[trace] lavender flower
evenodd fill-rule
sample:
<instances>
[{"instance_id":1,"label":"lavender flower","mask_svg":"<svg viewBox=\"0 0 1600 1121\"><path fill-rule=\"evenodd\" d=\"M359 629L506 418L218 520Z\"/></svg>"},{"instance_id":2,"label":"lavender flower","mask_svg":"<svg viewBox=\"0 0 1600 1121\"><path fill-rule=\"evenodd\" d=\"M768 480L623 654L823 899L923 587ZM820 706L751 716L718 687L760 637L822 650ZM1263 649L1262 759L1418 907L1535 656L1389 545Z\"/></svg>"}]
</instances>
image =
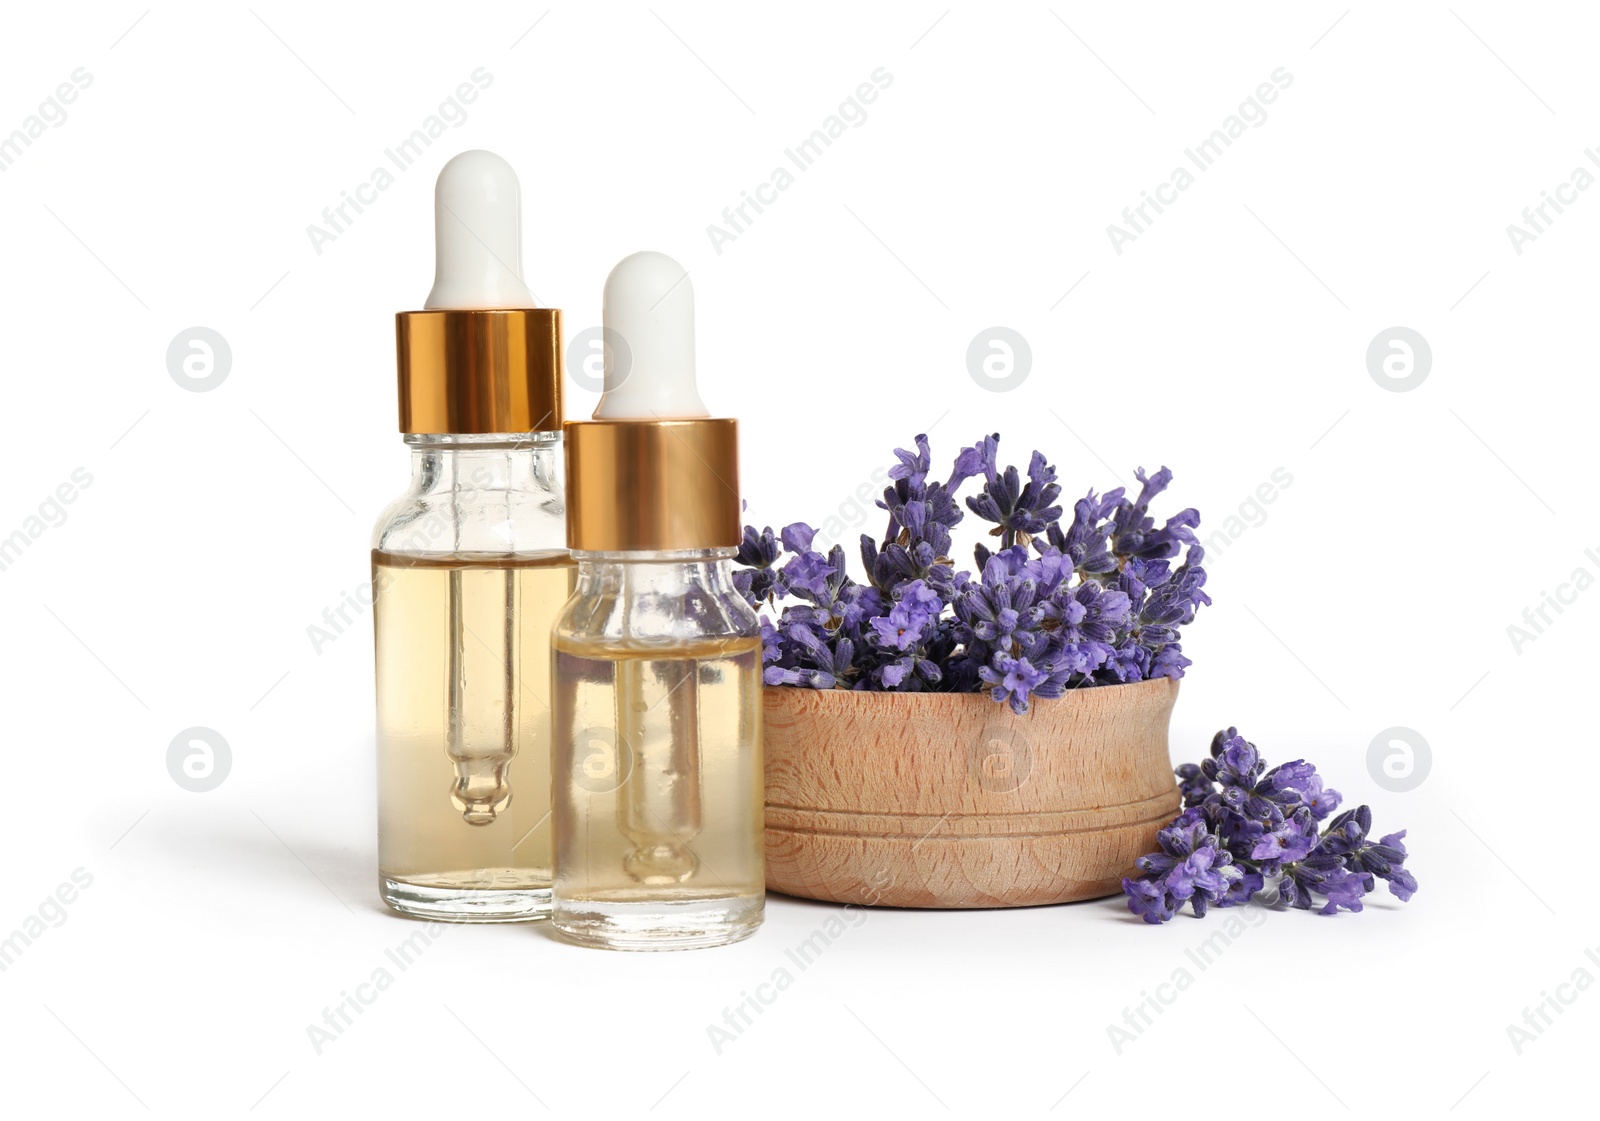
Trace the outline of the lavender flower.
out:
<instances>
[{"instance_id":1,"label":"lavender flower","mask_svg":"<svg viewBox=\"0 0 1600 1121\"><path fill-rule=\"evenodd\" d=\"M1027 484L1023 485L1016 467L1009 467L999 475L991 467L982 493L966 500L967 507L980 518L997 524L992 534L1001 537L1003 547L1008 548L1017 543L1028 544L1033 536L1045 532L1061 515L1061 507L1051 505L1061 491L1054 469L1046 463L1042 455L1035 451L1030 461Z\"/></svg>"},{"instance_id":2,"label":"lavender flower","mask_svg":"<svg viewBox=\"0 0 1600 1121\"><path fill-rule=\"evenodd\" d=\"M997 470L996 465L999 437L998 432L983 439L973 446L962 450L958 455L946 488L952 494L967 479L981 475L990 480L994 479Z\"/></svg>"},{"instance_id":3,"label":"lavender flower","mask_svg":"<svg viewBox=\"0 0 1600 1121\"><path fill-rule=\"evenodd\" d=\"M735 586L751 605L778 615L764 621L764 676L768 684L895 691L984 691L1022 714L1035 698L1059 698L1067 689L1182 675L1188 664L1177 637L1205 603L1203 552L1194 541L1198 515L1187 509L1158 526L1148 508L1170 481L1172 472L1136 473L1143 487L1134 501L1120 488L1078 500L1065 527L1056 472L1040 451L1031 454L1026 471L1000 464L998 433L959 451L943 483L936 478L928 438L919 433L911 449L897 448L878 507L888 516L882 536L861 535L860 553L866 577L859 582L848 575L843 548L817 549L813 527L796 521L781 530L746 528L736 558ZM965 499L965 508L989 523L998 548L975 546L976 569L958 570L952 558L953 532L965 518L959 491L973 479L980 490Z\"/></svg>"},{"instance_id":4,"label":"lavender flower","mask_svg":"<svg viewBox=\"0 0 1600 1121\"><path fill-rule=\"evenodd\" d=\"M790 622L778 626L780 657L763 669L763 681L770 685L803 685L818 689L832 688L846 672L853 654L853 645L847 637L832 643L826 640L811 626L802 622Z\"/></svg>"},{"instance_id":5,"label":"lavender flower","mask_svg":"<svg viewBox=\"0 0 1600 1121\"><path fill-rule=\"evenodd\" d=\"M1142 875L1122 881L1129 910L1151 924L1173 918L1186 900L1198 916L1210 905L1237 906L1273 887L1286 905L1330 915L1342 910L1358 911L1380 877L1396 897L1407 902L1417 890L1416 878L1405 867L1404 831L1370 841L1371 813L1366 805L1337 815L1319 833L1319 823L1337 807L1341 795L1326 787L1313 766L1301 759L1269 768L1256 747L1231 727L1215 734L1208 759L1175 769L1186 809L1157 836L1161 849L1135 862Z\"/></svg>"},{"instance_id":6,"label":"lavender flower","mask_svg":"<svg viewBox=\"0 0 1600 1121\"><path fill-rule=\"evenodd\" d=\"M781 569L781 576L790 590L809 592L813 598L827 595L827 580L836 570L820 554L807 550L795 556Z\"/></svg>"},{"instance_id":7,"label":"lavender flower","mask_svg":"<svg viewBox=\"0 0 1600 1121\"><path fill-rule=\"evenodd\" d=\"M1104 499L1097 500L1093 491L1075 504L1073 520L1064 531L1059 524L1047 528L1047 537L1052 547L1069 560L1076 571L1084 577L1104 577L1118 570L1118 561L1109 551L1110 532L1104 520L1120 500L1123 492L1120 488L1107 494Z\"/></svg>"},{"instance_id":8,"label":"lavender flower","mask_svg":"<svg viewBox=\"0 0 1600 1121\"><path fill-rule=\"evenodd\" d=\"M1015 713L1022 714L1028 712L1030 692L1049 681L1050 674L1031 665L1026 657L1014 658L1005 654L995 654L990 664L979 667L979 679L991 687L991 697L998 702L1008 702Z\"/></svg>"},{"instance_id":9,"label":"lavender flower","mask_svg":"<svg viewBox=\"0 0 1600 1121\"><path fill-rule=\"evenodd\" d=\"M1163 676L1181 677L1189 662L1178 643L1179 629L1192 621L1200 606L1212 602L1203 590L1206 575L1201 563L1204 553L1199 545L1191 547L1178 570L1171 570L1167 561L1118 554L1119 570L1110 583L1128 596L1131 607L1128 627L1120 634L1113 659L1109 659L1101 678L1108 683L1134 681Z\"/></svg>"},{"instance_id":10,"label":"lavender flower","mask_svg":"<svg viewBox=\"0 0 1600 1121\"><path fill-rule=\"evenodd\" d=\"M1367 839L1371 821L1370 810L1366 805L1347 811L1334 820L1324 833L1323 846L1326 851L1342 856L1348 868L1387 880L1390 892L1403 901L1408 901L1417 889L1415 877L1401 865L1408 854L1403 843L1405 831L1387 835L1375 843Z\"/></svg>"},{"instance_id":11,"label":"lavender flower","mask_svg":"<svg viewBox=\"0 0 1600 1121\"><path fill-rule=\"evenodd\" d=\"M874 636L880 646L903 652L917 645L930 625L936 621L944 606L943 601L923 581L917 580L905 585L900 599L891 609L888 615L871 619L871 625Z\"/></svg>"},{"instance_id":12,"label":"lavender flower","mask_svg":"<svg viewBox=\"0 0 1600 1121\"><path fill-rule=\"evenodd\" d=\"M1234 863L1233 855L1210 828L1204 814L1188 810L1156 835L1161 850L1138 859L1137 866L1145 875L1141 880L1123 879L1130 910L1152 924L1169 920L1186 901L1197 915L1203 916L1212 902L1223 905L1233 886L1242 880L1246 871Z\"/></svg>"},{"instance_id":13,"label":"lavender flower","mask_svg":"<svg viewBox=\"0 0 1600 1121\"><path fill-rule=\"evenodd\" d=\"M1197 539L1192 530L1199 524L1199 513L1191 508L1172 516L1159 530L1148 514L1149 502L1164 491L1171 482L1172 472L1163 466L1155 475L1147 478L1142 468L1136 471L1136 477L1142 485L1139 495L1132 501L1120 500L1112 516L1111 536L1115 551L1120 556L1131 556L1146 560L1166 559L1176 555L1182 544L1193 544Z\"/></svg>"},{"instance_id":14,"label":"lavender flower","mask_svg":"<svg viewBox=\"0 0 1600 1121\"><path fill-rule=\"evenodd\" d=\"M745 526L741 544L734 558L736 566L733 577L736 588L752 607L758 607L763 603L783 595L786 589L779 583L779 573L772 568L781 553L781 547L770 526L758 532L752 526Z\"/></svg>"}]
</instances>

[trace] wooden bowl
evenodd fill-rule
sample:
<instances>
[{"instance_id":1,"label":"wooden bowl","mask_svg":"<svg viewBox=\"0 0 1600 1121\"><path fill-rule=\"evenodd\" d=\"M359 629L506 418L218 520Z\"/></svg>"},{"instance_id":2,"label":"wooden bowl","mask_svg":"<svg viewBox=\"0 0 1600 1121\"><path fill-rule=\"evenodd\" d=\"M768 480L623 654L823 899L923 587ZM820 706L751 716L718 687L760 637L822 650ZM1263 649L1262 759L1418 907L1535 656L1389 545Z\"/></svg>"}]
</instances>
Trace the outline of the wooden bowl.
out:
<instances>
[{"instance_id":1,"label":"wooden bowl","mask_svg":"<svg viewBox=\"0 0 1600 1121\"><path fill-rule=\"evenodd\" d=\"M1054 700L1037 700L1021 718L983 694L894 694L781 687L765 688L766 878L770 890L819 900L926 908L980 908L1051 904L1113 895L1138 856L1156 849L1155 834L1181 808L1166 741L1178 682L1158 679L1133 684L1079 689Z\"/></svg>"}]
</instances>

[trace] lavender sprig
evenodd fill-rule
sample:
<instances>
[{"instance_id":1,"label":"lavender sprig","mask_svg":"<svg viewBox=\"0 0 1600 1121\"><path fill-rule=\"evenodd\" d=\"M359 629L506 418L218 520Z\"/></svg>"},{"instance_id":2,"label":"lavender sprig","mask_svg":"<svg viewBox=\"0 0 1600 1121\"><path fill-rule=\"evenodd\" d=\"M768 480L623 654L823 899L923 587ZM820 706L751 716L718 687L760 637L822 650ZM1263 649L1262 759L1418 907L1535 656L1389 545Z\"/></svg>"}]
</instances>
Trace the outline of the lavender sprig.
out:
<instances>
[{"instance_id":1,"label":"lavender sprig","mask_svg":"<svg viewBox=\"0 0 1600 1121\"><path fill-rule=\"evenodd\" d=\"M1370 841L1371 810L1366 805L1338 814L1324 827L1318 827L1341 803L1341 794L1327 787L1312 765L1300 759L1269 769L1256 748L1230 727L1214 736L1209 759L1175 769L1186 809L1157 835L1160 850L1136 861L1141 875L1122 880L1129 910L1151 924L1168 921L1187 903L1199 917L1212 905L1224 907L1243 904L1272 888L1287 905L1333 915L1340 910L1361 911L1363 898L1383 878L1394 896L1407 902L1417 890L1417 880L1405 866L1404 831Z\"/></svg>"},{"instance_id":2,"label":"lavender sprig","mask_svg":"<svg viewBox=\"0 0 1600 1121\"><path fill-rule=\"evenodd\" d=\"M1179 646L1179 632L1209 600L1192 508L1157 525L1148 508L1171 481L1171 471L1135 472L1142 488L1133 500L1121 488L1077 501L1065 528L1056 471L1036 450L1024 472L998 464L999 436L995 433L960 451L945 482L934 479L927 436L917 435L913 450L899 449L879 506L888 517L882 538L860 537L865 583L849 578L839 545L824 555L812 548L814 530L800 522L780 531L747 529L737 555L736 587L753 606L779 610L778 620L764 622L767 684L891 691L984 691L1023 714L1035 697L1055 698L1071 688L1180 676L1190 663ZM966 509L990 525L1000 549L975 546L976 569L958 571L952 558L952 531L966 516L956 498L968 480L979 480L979 493L965 498Z\"/></svg>"}]
</instances>

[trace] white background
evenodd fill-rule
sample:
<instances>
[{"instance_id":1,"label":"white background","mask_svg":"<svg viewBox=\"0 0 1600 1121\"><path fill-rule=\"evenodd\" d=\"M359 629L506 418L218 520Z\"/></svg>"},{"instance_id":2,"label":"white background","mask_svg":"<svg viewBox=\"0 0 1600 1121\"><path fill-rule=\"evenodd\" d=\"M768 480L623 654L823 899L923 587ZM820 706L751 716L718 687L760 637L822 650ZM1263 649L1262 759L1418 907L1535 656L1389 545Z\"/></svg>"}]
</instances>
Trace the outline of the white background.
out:
<instances>
[{"instance_id":1,"label":"white background","mask_svg":"<svg viewBox=\"0 0 1600 1121\"><path fill-rule=\"evenodd\" d=\"M1506 1029L1600 953L1588 795L1595 737L1586 696L1600 592L1587 590L1519 651L1506 628L1600 554L1587 461L1594 416L1592 317L1600 190L1588 190L1518 255L1505 229L1582 166L1599 140L1592 13L1574 5L1136 5L1118 15L1084 5L716 6L300 5L13 5L0 32L0 135L19 126L79 66L93 82L0 176L6 458L0 537L12 533L79 467L94 481L0 578L6 637L2 937L42 911L58 918L0 973L0 1092L9 1107L204 1116L503 1111L566 1114L1078 1113L1197 1107L1501 1115L1577 1092L1594 1053L1600 994L1586 988L1519 1055ZM449 155L474 146L498 150L522 172L529 285L577 331L597 321L603 276L627 252L654 247L682 259L696 284L703 397L743 420L744 486L756 524L825 519L917 432L930 431L939 463L990 430L1014 463L1043 448L1074 496L1167 463L1177 475L1166 512L1193 503L1213 533L1280 467L1294 478L1209 565L1214 599L1184 641L1195 662L1174 715L1174 761L1200 756L1216 728L1235 723L1274 761L1306 755L1386 830L1408 827L1420 894L1404 908L1381 893L1362 915L1254 912L1253 925L1204 971L1188 956L1224 917L1144 928L1114 900L1017 912L870 912L718 1055L706 1033L836 909L778 898L757 938L717 952L629 956L566 948L538 927L450 928L320 1055L306 1032L418 928L386 913L376 899L370 620L315 652L306 629L366 579L370 524L407 476L395 420L392 313L419 305L431 282L431 181ZM880 66L894 78L867 113L720 255L705 232ZM319 255L305 233L480 66L494 79L465 116ZM1281 66L1293 85L1120 255L1105 230ZM1034 363L1021 387L995 394L968 376L967 345L996 324L1024 334ZM192 725L216 729L232 748L227 780L199 795L168 777L168 742ZM221 332L233 353L224 384L195 394L168 376L168 343L196 324ZM1398 324L1429 340L1433 366L1418 389L1392 393L1368 375L1368 343ZM1432 768L1410 792L1386 790L1367 760L1374 735L1399 725L1431 745ZM1184 967L1194 982L1119 1053L1106 1029ZM80 867L93 883L59 912L44 901ZM594 398L574 387L568 415L586 416Z\"/></svg>"}]
</instances>

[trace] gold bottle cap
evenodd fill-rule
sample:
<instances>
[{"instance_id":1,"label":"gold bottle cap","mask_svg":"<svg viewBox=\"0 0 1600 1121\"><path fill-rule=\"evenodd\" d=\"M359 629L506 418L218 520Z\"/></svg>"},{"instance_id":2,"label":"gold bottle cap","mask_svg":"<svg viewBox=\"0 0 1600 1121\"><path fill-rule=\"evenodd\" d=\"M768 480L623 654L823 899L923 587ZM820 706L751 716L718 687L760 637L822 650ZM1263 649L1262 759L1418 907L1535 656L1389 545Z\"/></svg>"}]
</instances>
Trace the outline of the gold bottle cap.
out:
<instances>
[{"instance_id":1,"label":"gold bottle cap","mask_svg":"<svg viewBox=\"0 0 1600 1121\"><path fill-rule=\"evenodd\" d=\"M444 309L403 312L396 315L400 432L411 434L474 434L560 431L563 419L563 373L561 313L558 309Z\"/></svg>"},{"instance_id":2,"label":"gold bottle cap","mask_svg":"<svg viewBox=\"0 0 1600 1121\"><path fill-rule=\"evenodd\" d=\"M510 164L493 152L473 150L457 154L442 167L435 188L435 280L422 311L401 312L396 318L400 430L409 434L486 434L558 431L562 421L562 347L560 311L535 308L535 299L522 280L520 182Z\"/></svg>"},{"instance_id":3,"label":"gold bottle cap","mask_svg":"<svg viewBox=\"0 0 1600 1121\"><path fill-rule=\"evenodd\" d=\"M737 421L730 418L688 418L684 419L575 421L564 424L567 473L567 542L570 549L592 551L663 551L737 547L742 535L737 446Z\"/></svg>"}]
</instances>

